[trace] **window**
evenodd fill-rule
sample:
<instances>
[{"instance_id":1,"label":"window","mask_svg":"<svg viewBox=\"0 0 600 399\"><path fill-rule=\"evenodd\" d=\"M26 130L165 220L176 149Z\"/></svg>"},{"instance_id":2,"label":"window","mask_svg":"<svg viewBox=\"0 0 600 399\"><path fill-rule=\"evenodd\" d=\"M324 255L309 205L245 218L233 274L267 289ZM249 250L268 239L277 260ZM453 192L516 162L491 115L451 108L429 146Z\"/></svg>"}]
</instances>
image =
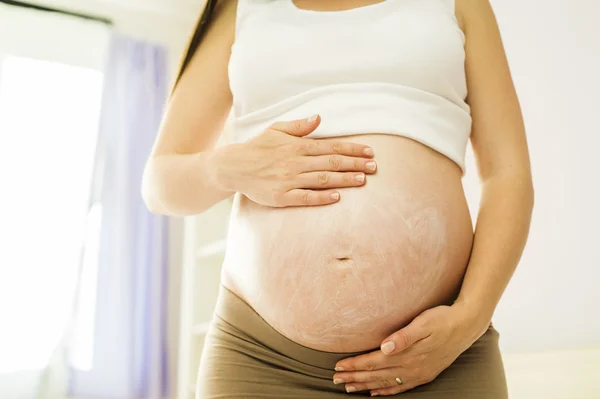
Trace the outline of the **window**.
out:
<instances>
[{"instance_id":1,"label":"window","mask_svg":"<svg viewBox=\"0 0 600 399\"><path fill-rule=\"evenodd\" d=\"M83 245L90 244L87 254L93 254L97 239L100 208L88 210L102 92L103 76L99 70L24 57L0 55L0 315L3 327L0 333L0 373L15 371L40 369L46 365L71 316ZM93 320L90 315L87 320L80 318L76 340L80 349L72 359L82 367L89 366L92 342ZM94 255L83 260L87 266L81 276L82 284L91 284L91 288L86 288L79 314L94 315Z\"/></svg>"}]
</instances>

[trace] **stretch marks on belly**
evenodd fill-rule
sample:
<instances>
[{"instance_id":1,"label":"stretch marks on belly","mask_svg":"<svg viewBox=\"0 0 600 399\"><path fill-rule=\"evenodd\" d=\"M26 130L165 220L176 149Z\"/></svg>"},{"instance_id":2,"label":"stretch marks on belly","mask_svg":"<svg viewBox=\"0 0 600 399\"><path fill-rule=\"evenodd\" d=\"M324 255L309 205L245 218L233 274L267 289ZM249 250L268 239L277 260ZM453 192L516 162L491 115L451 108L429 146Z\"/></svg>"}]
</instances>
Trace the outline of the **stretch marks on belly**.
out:
<instances>
[{"instance_id":1,"label":"stretch marks on belly","mask_svg":"<svg viewBox=\"0 0 600 399\"><path fill-rule=\"evenodd\" d=\"M427 298L426 292L434 289L445 271L447 234L442 214L434 207L417 208L409 215L391 215L394 211L364 204L346 207L353 210L352 215L365 210L378 224L366 224L356 231L341 234L324 247L316 234L293 249L302 249L307 258L320 260L312 264L307 264L305 268L292 268L285 276L280 286L287 291L287 305L281 308L282 312L274 316L288 325L282 325L288 332L291 328L303 342L334 342L356 335L356 330L368 335L371 325L379 330L386 319L395 320L399 311L405 313L411 309L419 309L423 304L417 298ZM356 221L335 217L336 223L344 223L350 226L357 226ZM327 231L346 231L340 225ZM285 317L292 310L297 313L293 317ZM393 226L385 225L388 220ZM380 232L394 232L386 235Z\"/></svg>"}]
</instances>

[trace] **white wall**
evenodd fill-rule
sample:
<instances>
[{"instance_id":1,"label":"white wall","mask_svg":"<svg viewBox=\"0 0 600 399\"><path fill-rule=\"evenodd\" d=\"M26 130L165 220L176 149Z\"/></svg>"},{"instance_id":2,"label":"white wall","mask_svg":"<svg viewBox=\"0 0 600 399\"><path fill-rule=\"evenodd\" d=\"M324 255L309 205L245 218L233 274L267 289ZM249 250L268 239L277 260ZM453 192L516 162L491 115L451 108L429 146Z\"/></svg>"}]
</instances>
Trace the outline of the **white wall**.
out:
<instances>
[{"instance_id":1,"label":"white wall","mask_svg":"<svg viewBox=\"0 0 600 399\"><path fill-rule=\"evenodd\" d=\"M23 57L35 58L98 70L102 70L105 64L106 50L108 46L108 38L106 25L99 23L93 23L59 14L52 14L41 12L31 12L20 7L16 7L0 3L0 53ZM74 37L72 31L76 31L80 34ZM60 46L47 45L60 42ZM18 36L18 40L13 39Z\"/></svg>"},{"instance_id":2,"label":"white wall","mask_svg":"<svg viewBox=\"0 0 600 399\"><path fill-rule=\"evenodd\" d=\"M193 1L179 0L158 1L152 0L34 0L33 3L105 17L112 20L116 30L144 40L150 41L164 46L169 50L170 56L169 64L172 72L177 68L181 55L185 48L194 23L204 4L204 0Z\"/></svg>"},{"instance_id":3,"label":"white wall","mask_svg":"<svg viewBox=\"0 0 600 399\"><path fill-rule=\"evenodd\" d=\"M519 267L496 313L495 322L501 333L501 342L505 351L530 351L600 346L600 121L600 2L596 0L492 0L500 25L513 74L524 112L531 154L536 194L536 202L529 242ZM473 164L465 181L470 203L474 206L478 197Z\"/></svg>"}]
</instances>

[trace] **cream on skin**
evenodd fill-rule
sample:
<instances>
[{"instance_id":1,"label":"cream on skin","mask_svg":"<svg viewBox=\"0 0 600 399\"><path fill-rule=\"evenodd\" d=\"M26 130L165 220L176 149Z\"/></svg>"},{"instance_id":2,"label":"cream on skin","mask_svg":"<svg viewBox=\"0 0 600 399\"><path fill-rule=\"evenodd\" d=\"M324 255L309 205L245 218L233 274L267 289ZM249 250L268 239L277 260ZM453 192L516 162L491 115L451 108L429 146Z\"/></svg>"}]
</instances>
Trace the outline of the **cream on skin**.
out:
<instances>
[{"instance_id":1,"label":"cream on skin","mask_svg":"<svg viewBox=\"0 0 600 399\"><path fill-rule=\"evenodd\" d=\"M343 381L348 392L369 391L372 396L396 395L432 381L449 366L487 330L494 311L517 266L527 240L534 203L534 192L528 148L522 114L496 19L489 1L456 0L456 17L466 37L466 55L465 66L469 90L468 101L473 119L471 139L482 190L472 251L458 297L452 306L432 308L420 314L407 326L393 333L382 341L381 350L361 356L342 360L336 364L336 370L346 370L334 374L333 380ZM396 384L394 379L402 376L403 385Z\"/></svg>"},{"instance_id":2,"label":"cream on skin","mask_svg":"<svg viewBox=\"0 0 600 399\"><path fill-rule=\"evenodd\" d=\"M349 141L370 145L374 150L378 169L375 175L368 176L365 186L341 190L340 202L328 207L300 207L280 209L261 206L240 195L236 197L229 232L229 245L236 250L228 251L223 270L224 284L244 298L267 322L284 335L294 341L315 349L333 352L352 352L377 348L385 337L402 327L418 314L429 307L450 303L454 300L468 260L472 241L472 226L461 184L461 173L457 165L440 154L407 138L385 135L361 135L348 137Z\"/></svg>"},{"instance_id":3,"label":"cream on skin","mask_svg":"<svg viewBox=\"0 0 600 399\"><path fill-rule=\"evenodd\" d=\"M193 215L240 190L255 202L237 194L230 231L230 245L223 272L223 283L241 296L282 333L316 348L310 327L340 334L338 342L325 342L324 350L346 351L375 348L370 354L338 362L334 379L342 380L348 391L370 390L373 395L392 395L431 381L487 329L494 309L515 268L525 244L533 203L533 192L524 125L494 15L488 1L456 0L456 19L465 35L468 101L473 119L471 139L483 190L475 241L457 166L435 151L402 138L351 137L373 146L378 167L377 175L366 177L366 187L352 187L341 179L326 187L330 190L311 193L310 205L324 205L334 190L341 194L341 201L319 208L268 208L283 205L271 195L285 189L287 184L300 178L276 156L295 157L295 165L308 165L313 161L297 151L289 137L262 134L254 145L219 151L211 150L233 105L227 68L234 38L235 2L219 2L212 25L169 104L157 146L146 171L144 196L153 212L175 215ZM433 209L444 237L444 256L428 264L421 248L434 247L438 239L408 232L406 223L416 214L415 203L419 209ZM362 304L357 300L367 284L373 295L393 307L397 312L371 324L340 329ZM343 2L303 0L302 8L339 8ZM310 122L276 123L278 129L298 137L298 127ZM348 227L343 222L366 204L366 211ZM311 325L311 316L320 313L332 315L334 319L321 318L321 326ZM433 267L442 280L432 285L427 274ZM384 347L394 341L394 350L385 356L377 347ZM372 313L385 314L377 305L365 304ZM455 299L459 286L461 292L452 306L434 306ZM307 203L298 195L289 201L301 206ZM421 217L416 215L412 225L424 224ZM401 372L404 383L400 386L394 382ZM289 180L278 179L277 172L289 175ZM294 289L294 301L290 300L289 289ZM357 382L360 372L368 378ZM311 251L302 250L302 245L310 245ZM349 268L349 259L358 263ZM390 277L394 269L402 272ZM352 6L365 5L356 0ZM314 296L319 300L306 304ZM345 306L346 312L334 311Z\"/></svg>"}]
</instances>

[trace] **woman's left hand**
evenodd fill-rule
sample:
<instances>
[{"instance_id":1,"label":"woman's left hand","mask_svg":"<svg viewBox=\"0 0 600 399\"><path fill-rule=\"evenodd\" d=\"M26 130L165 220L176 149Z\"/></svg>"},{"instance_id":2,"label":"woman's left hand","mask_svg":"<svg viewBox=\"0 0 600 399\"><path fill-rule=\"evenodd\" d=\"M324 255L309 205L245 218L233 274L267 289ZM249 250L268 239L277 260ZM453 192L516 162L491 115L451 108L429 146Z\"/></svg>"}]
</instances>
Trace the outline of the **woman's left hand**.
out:
<instances>
[{"instance_id":1,"label":"woman's left hand","mask_svg":"<svg viewBox=\"0 0 600 399\"><path fill-rule=\"evenodd\" d=\"M425 311L418 316L408 325L385 339L379 350L352 358L342 360L336 364L335 384L345 383L346 392L370 391L372 396L394 395L433 381L440 373L448 367L484 333L490 321L477 316L463 306L455 304L451 306L439 306Z\"/></svg>"}]
</instances>

